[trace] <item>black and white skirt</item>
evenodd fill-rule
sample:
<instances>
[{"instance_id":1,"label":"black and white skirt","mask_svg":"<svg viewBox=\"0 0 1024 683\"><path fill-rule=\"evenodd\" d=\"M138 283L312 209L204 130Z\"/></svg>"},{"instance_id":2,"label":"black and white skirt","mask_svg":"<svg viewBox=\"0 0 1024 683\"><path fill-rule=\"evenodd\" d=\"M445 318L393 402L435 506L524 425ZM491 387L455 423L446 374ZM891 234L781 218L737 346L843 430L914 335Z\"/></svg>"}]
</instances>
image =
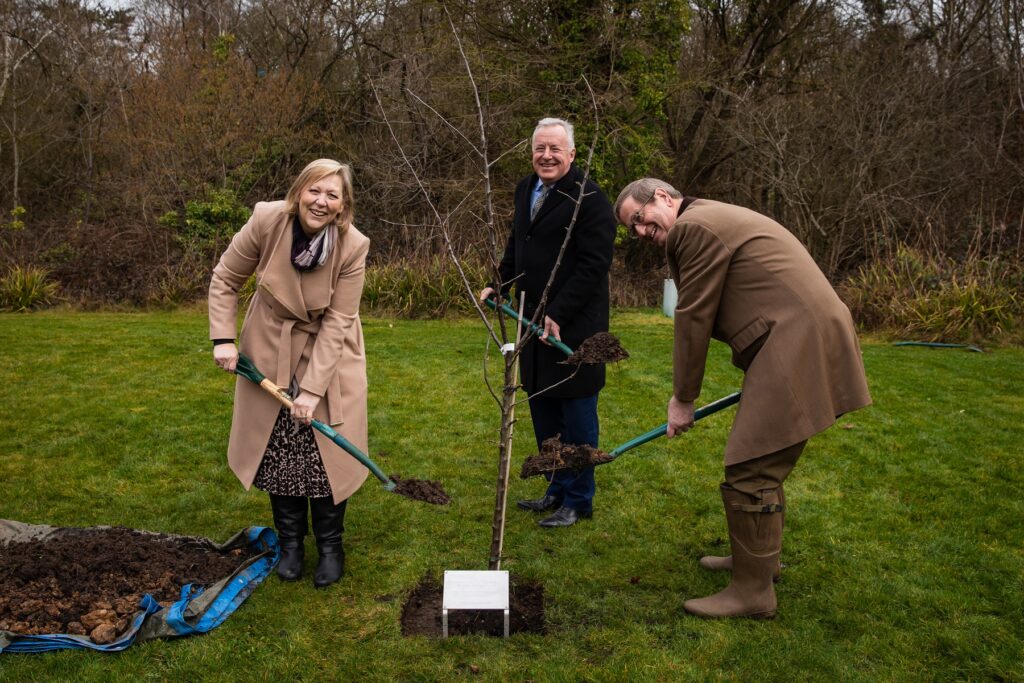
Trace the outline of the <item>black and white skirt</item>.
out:
<instances>
[{"instance_id":1,"label":"black and white skirt","mask_svg":"<svg viewBox=\"0 0 1024 683\"><path fill-rule=\"evenodd\" d=\"M261 463L254 480L254 486L270 494L291 496L320 497L332 496L332 492L315 438L312 427L295 422L286 408L282 408L275 423Z\"/></svg>"}]
</instances>

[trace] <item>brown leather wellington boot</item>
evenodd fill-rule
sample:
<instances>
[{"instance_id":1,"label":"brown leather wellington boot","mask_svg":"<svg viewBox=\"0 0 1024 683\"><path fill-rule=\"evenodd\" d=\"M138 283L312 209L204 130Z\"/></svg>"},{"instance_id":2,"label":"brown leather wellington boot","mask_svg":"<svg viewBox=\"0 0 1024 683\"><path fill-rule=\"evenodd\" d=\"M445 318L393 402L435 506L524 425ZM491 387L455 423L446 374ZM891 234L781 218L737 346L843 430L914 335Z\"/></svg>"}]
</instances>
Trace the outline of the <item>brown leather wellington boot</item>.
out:
<instances>
[{"instance_id":1,"label":"brown leather wellington boot","mask_svg":"<svg viewBox=\"0 0 1024 683\"><path fill-rule=\"evenodd\" d=\"M699 565L703 568L712 571L732 571L732 555L725 556L704 556L700 558ZM780 502L783 507L783 512L779 513L782 517L782 523L784 528L785 514L785 498L783 488L781 485L777 488ZM781 560L773 573L773 581L778 582L781 577Z\"/></svg>"},{"instance_id":2,"label":"brown leather wellington boot","mask_svg":"<svg viewBox=\"0 0 1024 683\"><path fill-rule=\"evenodd\" d=\"M775 617L777 604L772 577L777 568L782 536L782 503L777 489L762 490L760 497L750 496L723 483L721 489L730 535L733 564L731 581L725 589L711 596L687 601L683 605L686 612L705 618L740 617L766 619Z\"/></svg>"}]
</instances>

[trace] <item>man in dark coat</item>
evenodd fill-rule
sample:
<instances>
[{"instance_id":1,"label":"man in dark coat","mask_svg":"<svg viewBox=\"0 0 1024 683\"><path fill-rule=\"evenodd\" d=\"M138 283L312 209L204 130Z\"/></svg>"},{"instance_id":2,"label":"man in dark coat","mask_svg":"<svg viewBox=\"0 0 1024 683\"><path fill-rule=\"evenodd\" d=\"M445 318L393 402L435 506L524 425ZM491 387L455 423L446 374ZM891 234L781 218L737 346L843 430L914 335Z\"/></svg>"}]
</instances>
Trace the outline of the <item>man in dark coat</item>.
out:
<instances>
[{"instance_id":1,"label":"man in dark coat","mask_svg":"<svg viewBox=\"0 0 1024 683\"><path fill-rule=\"evenodd\" d=\"M550 335L574 349L595 333L609 330L609 273L617 224L609 201L596 184L588 179L571 236L547 298L541 340L533 339L523 348L520 358L522 384L528 396L538 449L544 439L559 435L562 443L598 445L598 395L605 382L604 365L569 366L561 363L566 355L543 341ZM532 160L535 172L522 180L516 188L513 226L500 267L501 284L483 289L481 299L492 296L497 288L504 296L513 285L526 296L524 316L532 319L555 265L579 198L584 174L572 163L575 156L572 125L562 119L542 118L533 134ZM550 478L546 494L539 499L518 501L518 507L536 512L555 510L538 523L546 527L564 527L591 516L595 484L593 466L579 471L559 471Z\"/></svg>"},{"instance_id":2,"label":"man in dark coat","mask_svg":"<svg viewBox=\"0 0 1024 683\"><path fill-rule=\"evenodd\" d=\"M731 571L730 585L713 596L685 601L685 611L703 617L774 617L777 605L772 579L778 576L784 513L783 485L810 437L832 425L838 416L871 404L858 340L852 317L808 252L790 232L770 218L736 205L685 196L666 182L647 177L625 186L616 203L616 215L633 233L663 247L678 291L675 320L673 391L667 405L667 436L687 431L694 423L694 401L700 393L710 339L717 339L731 346L733 363L744 372L741 402L724 452L725 482L720 486L733 554L728 557L706 556L699 561L704 568Z\"/></svg>"}]
</instances>

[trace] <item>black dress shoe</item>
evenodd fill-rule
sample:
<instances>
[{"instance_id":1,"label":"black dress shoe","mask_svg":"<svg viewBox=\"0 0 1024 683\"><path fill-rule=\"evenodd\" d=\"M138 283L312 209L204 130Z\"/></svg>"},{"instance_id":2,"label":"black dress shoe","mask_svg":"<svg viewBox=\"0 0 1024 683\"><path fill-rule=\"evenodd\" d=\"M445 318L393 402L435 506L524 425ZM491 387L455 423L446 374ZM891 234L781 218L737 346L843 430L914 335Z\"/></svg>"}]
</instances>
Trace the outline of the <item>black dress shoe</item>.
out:
<instances>
[{"instance_id":1,"label":"black dress shoe","mask_svg":"<svg viewBox=\"0 0 1024 683\"><path fill-rule=\"evenodd\" d=\"M567 527L572 525L579 519L584 518L588 519L592 517L592 512L580 512L574 509L562 506L555 513L539 521L538 524L544 527Z\"/></svg>"},{"instance_id":2,"label":"black dress shoe","mask_svg":"<svg viewBox=\"0 0 1024 683\"><path fill-rule=\"evenodd\" d=\"M546 495L540 499L519 500L516 505L522 509L529 510L535 512L541 512L558 508L561 502L554 496Z\"/></svg>"}]
</instances>

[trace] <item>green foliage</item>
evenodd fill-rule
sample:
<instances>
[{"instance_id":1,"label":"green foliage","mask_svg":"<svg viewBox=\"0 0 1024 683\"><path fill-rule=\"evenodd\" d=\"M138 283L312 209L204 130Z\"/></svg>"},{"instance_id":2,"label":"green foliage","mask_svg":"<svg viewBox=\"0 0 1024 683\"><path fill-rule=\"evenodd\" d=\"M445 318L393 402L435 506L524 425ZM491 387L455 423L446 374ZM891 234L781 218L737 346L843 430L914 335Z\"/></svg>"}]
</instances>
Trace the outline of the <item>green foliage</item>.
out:
<instances>
[{"instance_id":1,"label":"green foliage","mask_svg":"<svg viewBox=\"0 0 1024 683\"><path fill-rule=\"evenodd\" d=\"M410 318L439 318L455 312L466 313L474 310L463 280L449 258L440 255L417 261L391 261L367 266L362 302L364 311L378 315L391 315ZM470 263L463 263L462 267L475 294L490 280L486 267Z\"/></svg>"},{"instance_id":2,"label":"green foliage","mask_svg":"<svg viewBox=\"0 0 1024 683\"><path fill-rule=\"evenodd\" d=\"M178 242L187 249L206 254L219 251L244 224L251 214L251 209L240 202L233 190L225 188L219 189L211 188L206 191L203 199L191 200L186 203L183 220L174 212L166 213L159 219L160 223L175 230Z\"/></svg>"},{"instance_id":3,"label":"green foliage","mask_svg":"<svg viewBox=\"0 0 1024 683\"><path fill-rule=\"evenodd\" d=\"M305 578L294 584L270 576L226 622L207 635L145 643L113 656L83 652L0 656L3 681L241 680L476 681L828 681L1018 681L1024 679L1020 537L1024 395L1024 350L1007 349L981 354L863 343L864 359L875 404L813 439L787 484L787 515L777 619L702 621L683 614L681 602L722 589L728 578L697 567L701 553L725 551L727 534L717 489L732 410L707 419L679 438L656 440L598 468L595 517L564 531L543 529L513 501L542 494L544 482L511 478L503 568L545 586L547 634L439 639L402 636L398 623L408 594L426 572L486 567L496 476L497 409L481 380L484 332L477 320L413 321L364 318L369 380L369 454L389 473L439 480L454 499L449 507L430 506L384 492L371 477L352 498L346 520L346 577L326 591L310 585L317 549L307 536ZM224 540L244 526L272 524L266 493L243 489L224 461L236 379L213 367L204 314L192 313L99 314L57 313L0 316L0 497L3 519L71 526L110 524ZM613 447L663 422L671 381L672 321L658 313L614 314L611 326L632 356L610 370L600 406L602 447ZM714 342L701 403L740 386L727 346ZM527 403L517 407L513 468L536 450Z\"/></svg>"},{"instance_id":4,"label":"green foliage","mask_svg":"<svg viewBox=\"0 0 1024 683\"><path fill-rule=\"evenodd\" d=\"M1024 328L1024 267L1018 263L972 257L961 260L933 257L905 245L899 245L892 256L866 265L840 286L840 292L858 321L869 329L882 330L916 339L932 341L1019 341Z\"/></svg>"},{"instance_id":5,"label":"green foliage","mask_svg":"<svg viewBox=\"0 0 1024 683\"><path fill-rule=\"evenodd\" d=\"M25 206L15 206L11 211L11 221L7 222L4 226L7 230L14 232L23 231L26 226L24 219L26 212Z\"/></svg>"},{"instance_id":6,"label":"green foliage","mask_svg":"<svg viewBox=\"0 0 1024 683\"><path fill-rule=\"evenodd\" d=\"M0 280L0 311L24 312L48 306L56 302L58 298L59 288L59 283L50 278L50 273L48 269L29 266L23 268L19 266L13 266Z\"/></svg>"},{"instance_id":7,"label":"green foliage","mask_svg":"<svg viewBox=\"0 0 1024 683\"><path fill-rule=\"evenodd\" d=\"M223 62L227 61L231 54L236 40L236 35L229 33L225 33L218 36L214 41L212 48L213 55L218 61Z\"/></svg>"},{"instance_id":8,"label":"green foliage","mask_svg":"<svg viewBox=\"0 0 1024 683\"><path fill-rule=\"evenodd\" d=\"M50 264L57 265L69 263L81 256L80 250L67 242L62 242L42 252L41 258L46 262Z\"/></svg>"},{"instance_id":9,"label":"green foliage","mask_svg":"<svg viewBox=\"0 0 1024 683\"><path fill-rule=\"evenodd\" d=\"M672 166L663 141L664 107L676 80L675 66L680 52L680 35L688 28L689 8L683 0L633 0L621 3L530 1L513 12L500 11L483 20L501 25L494 31L513 37L505 55L495 55L493 69L499 72L519 69L527 63L531 68L516 75L515 88L536 93L530 105L522 109L518 118L526 136L540 116L565 116L576 125L577 163L583 163L594 145L591 177L609 193L637 177L666 172ZM601 126L595 141L595 99Z\"/></svg>"}]
</instances>

